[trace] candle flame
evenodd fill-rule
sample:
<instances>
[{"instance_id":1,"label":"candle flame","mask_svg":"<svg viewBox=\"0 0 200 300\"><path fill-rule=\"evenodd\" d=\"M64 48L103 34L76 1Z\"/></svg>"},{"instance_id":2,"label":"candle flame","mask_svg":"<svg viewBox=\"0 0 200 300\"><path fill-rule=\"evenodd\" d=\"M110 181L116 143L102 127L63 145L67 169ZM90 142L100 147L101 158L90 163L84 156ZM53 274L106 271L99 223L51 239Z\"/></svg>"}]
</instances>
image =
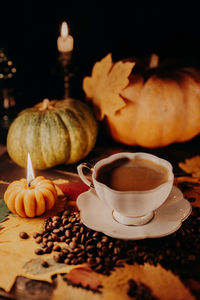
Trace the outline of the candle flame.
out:
<instances>
[{"instance_id":1,"label":"candle flame","mask_svg":"<svg viewBox=\"0 0 200 300\"><path fill-rule=\"evenodd\" d=\"M30 155L28 152L27 161L27 181L29 186L32 180L34 180L34 178L35 178L33 169Z\"/></svg>"},{"instance_id":2,"label":"candle flame","mask_svg":"<svg viewBox=\"0 0 200 300\"><path fill-rule=\"evenodd\" d=\"M62 38L66 38L68 35L68 26L66 22L63 22L61 26L61 34Z\"/></svg>"}]
</instances>

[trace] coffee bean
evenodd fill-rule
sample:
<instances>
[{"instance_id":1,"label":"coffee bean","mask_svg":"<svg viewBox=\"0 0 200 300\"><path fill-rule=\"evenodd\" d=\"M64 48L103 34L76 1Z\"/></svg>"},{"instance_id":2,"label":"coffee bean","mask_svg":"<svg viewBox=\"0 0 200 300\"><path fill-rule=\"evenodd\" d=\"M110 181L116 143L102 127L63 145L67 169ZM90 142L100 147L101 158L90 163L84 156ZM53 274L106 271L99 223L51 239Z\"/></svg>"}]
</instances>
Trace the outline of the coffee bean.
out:
<instances>
[{"instance_id":1,"label":"coffee bean","mask_svg":"<svg viewBox=\"0 0 200 300\"><path fill-rule=\"evenodd\" d=\"M120 259L115 262L115 266L119 267L123 267L125 262L125 259L123 260L124 259Z\"/></svg>"},{"instance_id":2,"label":"coffee bean","mask_svg":"<svg viewBox=\"0 0 200 300\"><path fill-rule=\"evenodd\" d=\"M71 252L67 254L67 257L70 258L74 258L75 254Z\"/></svg>"},{"instance_id":3,"label":"coffee bean","mask_svg":"<svg viewBox=\"0 0 200 300\"><path fill-rule=\"evenodd\" d=\"M45 230L41 230L39 233L39 235L43 236L46 232Z\"/></svg>"},{"instance_id":4,"label":"coffee bean","mask_svg":"<svg viewBox=\"0 0 200 300\"><path fill-rule=\"evenodd\" d=\"M44 268L48 268L49 266L48 262L47 261L43 261L41 264Z\"/></svg>"},{"instance_id":5,"label":"coffee bean","mask_svg":"<svg viewBox=\"0 0 200 300\"><path fill-rule=\"evenodd\" d=\"M79 253L82 252L82 248L76 248L72 251L75 253Z\"/></svg>"},{"instance_id":6,"label":"coffee bean","mask_svg":"<svg viewBox=\"0 0 200 300\"><path fill-rule=\"evenodd\" d=\"M33 238L36 239L39 235L39 233L38 232L34 232L33 234Z\"/></svg>"},{"instance_id":7,"label":"coffee bean","mask_svg":"<svg viewBox=\"0 0 200 300\"><path fill-rule=\"evenodd\" d=\"M59 228L61 233L65 230L63 226L60 226Z\"/></svg>"},{"instance_id":8,"label":"coffee bean","mask_svg":"<svg viewBox=\"0 0 200 300\"><path fill-rule=\"evenodd\" d=\"M108 247L108 249L112 249L113 247L113 242L109 242Z\"/></svg>"},{"instance_id":9,"label":"coffee bean","mask_svg":"<svg viewBox=\"0 0 200 300\"><path fill-rule=\"evenodd\" d=\"M66 230L65 232L65 236L69 238L71 235L71 234L70 230Z\"/></svg>"},{"instance_id":10,"label":"coffee bean","mask_svg":"<svg viewBox=\"0 0 200 300\"><path fill-rule=\"evenodd\" d=\"M87 240L85 244L86 246L90 244L93 244L94 243L92 238L91 238Z\"/></svg>"},{"instance_id":11,"label":"coffee bean","mask_svg":"<svg viewBox=\"0 0 200 300\"><path fill-rule=\"evenodd\" d=\"M64 226L65 229L68 229L72 228L72 224L70 223Z\"/></svg>"},{"instance_id":12,"label":"coffee bean","mask_svg":"<svg viewBox=\"0 0 200 300\"><path fill-rule=\"evenodd\" d=\"M53 250L54 251L60 252L61 251L61 247L58 245L54 245Z\"/></svg>"},{"instance_id":13,"label":"coffee bean","mask_svg":"<svg viewBox=\"0 0 200 300\"><path fill-rule=\"evenodd\" d=\"M44 221L44 223L48 223L52 220L51 217L46 217Z\"/></svg>"},{"instance_id":14,"label":"coffee bean","mask_svg":"<svg viewBox=\"0 0 200 300\"><path fill-rule=\"evenodd\" d=\"M65 243L68 244L72 241L71 240L69 237L69 239L65 239Z\"/></svg>"},{"instance_id":15,"label":"coffee bean","mask_svg":"<svg viewBox=\"0 0 200 300\"><path fill-rule=\"evenodd\" d=\"M114 254L117 255L121 252L121 249L119 247L115 247L114 250Z\"/></svg>"},{"instance_id":16,"label":"coffee bean","mask_svg":"<svg viewBox=\"0 0 200 300\"><path fill-rule=\"evenodd\" d=\"M102 241L101 241L97 243L97 248L100 249L102 248L104 244L103 245Z\"/></svg>"},{"instance_id":17,"label":"coffee bean","mask_svg":"<svg viewBox=\"0 0 200 300\"><path fill-rule=\"evenodd\" d=\"M60 243L61 242L65 242L66 238L66 236L62 236L60 237L59 238Z\"/></svg>"},{"instance_id":18,"label":"coffee bean","mask_svg":"<svg viewBox=\"0 0 200 300\"><path fill-rule=\"evenodd\" d=\"M48 238L49 234L50 233L45 233L43 236L43 238Z\"/></svg>"},{"instance_id":19,"label":"coffee bean","mask_svg":"<svg viewBox=\"0 0 200 300\"><path fill-rule=\"evenodd\" d=\"M53 229L53 233L55 233L57 235L60 231L60 229L58 227L57 229Z\"/></svg>"},{"instance_id":20,"label":"coffee bean","mask_svg":"<svg viewBox=\"0 0 200 300\"><path fill-rule=\"evenodd\" d=\"M77 264L82 264L84 262L84 258L82 257L78 257L77 260Z\"/></svg>"},{"instance_id":21,"label":"coffee bean","mask_svg":"<svg viewBox=\"0 0 200 300\"><path fill-rule=\"evenodd\" d=\"M37 248L36 250L35 248L35 252L34 250L35 254L40 255L44 254L44 253L43 249L39 248Z\"/></svg>"},{"instance_id":22,"label":"coffee bean","mask_svg":"<svg viewBox=\"0 0 200 300\"><path fill-rule=\"evenodd\" d=\"M47 232L48 230L49 232L52 228L52 226L48 225L46 227Z\"/></svg>"},{"instance_id":23,"label":"coffee bean","mask_svg":"<svg viewBox=\"0 0 200 300\"><path fill-rule=\"evenodd\" d=\"M66 258L64 261L65 264L71 264L71 262L70 258Z\"/></svg>"},{"instance_id":24,"label":"coffee bean","mask_svg":"<svg viewBox=\"0 0 200 300\"><path fill-rule=\"evenodd\" d=\"M72 232L76 232L80 229L79 228L78 226L74 226L72 229Z\"/></svg>"},{"instance_id":25,"label":"coffee bean","mask_svg":"<svg viewBox=\"0 0 200 300\"><path fill-rule=\"evenodd\" d=\"M28 239L29 237L29 235L25 232L20 232L19 235L20 238L23 239Z\"/></svg>"},{"instance_id":26,"label":"coffee bean","mask_svg":"<svg viewBox=\"0 0 200 300\"><path fill-rule=\"evenodd\" d=\"M87 263L91 265L97 264L96 263L96 262L94 258L90 257L88 258L87 259Z\"/></svg>"},{"instance_id":27,"label":"coffee bean","mask_svg":"<svg viewBox=\"0 0 200 300\"><path fill-rule=\"evenodd\" d=\"M79 239L79 237L75 236L73 237L72 238L72 242L73 242L77 243Z\"/></svg>"},{"instance_id":28,"label":"coffee bean","mask_svg":"<svg viewBox=\"0 0 200 300\"><path fill-rule=\"evenodd\" d=\"M45 248L47 247L47 244L42 242L40 243L40 247Z\"/></svg>"},{"instance_id":29,"label":"coffee bean","mask_svg":"<svg viewBox=\"0 0 200 300\"><path fill-rule=\"evenodd\" d=\"M39 236L35 239L36 243L41 243L43 239L41 236Z\"/></svg>"},{"instance_id":30,"label":"coffee bean","mask_svg":"<svg viewBox=\"0 0 200 300\"><path fill-rule=\"evenodd\" d=\"M100 264L95 267L94 268L95 271L97 272L101 272L103 270L103 266L104 265Z\"/></svg>"},{"instance_id":31,"label":"coffee bean","mask_svg":"<svg viewBox=\"0 0 200 300\"><path fill-rule=\"evenodd\" d=\"M52 240L53 241L57 241L58 240L58 236L54 233L51 234Z\"/></svg>"},{"instance_id":32,"label":"coffee bean","mask_svg":"<svg viewBox=\"0 0 200 300\"><path fill-rule=\"evenodd\" d=\"M68 219L66 218L65 217L62 221L63 226L64 225L67 225L68 223Z\"/></svg>"},{"instance_id":33,"label":"coffee bean","mask_svg":"<svg viewBox=\"0 0 200 300\"><path fill-rule=\"evenodd\" d=\"M71 264L74 265L76 265L78 262L77 258L75 258L71 260Z\"/></svg>"},{"instance_id":34,"label":"coffee bean","mask_svg":"<svg viewBox=\"0 0 200 300\"><path fill-rule=\"evenodd\" d=\"M102 238L102 242L106 243L106 242L110 241L109 240L108 236L103 236Z\"/></svg>"},{"instance_id":35,"label":"coffee bean","mask_svg":"<svg viewBox=\"0 0 200 300\"><path fill-rule=\"evenodd\" d=\"M69 210L65 210L62 215L65 217L68 217L70 215L70 211Z\"/></svg>"},{"instance_id":36,"label":"coffee bean","mask_svg":"<svg viewBox=\"0 0 200 300\"><path fill-rule=\"evenodd\" d=\"M48 238L43 237L43 243L47 243L48 242Z\"/></svg>"},{"instance_id":37,"label":"coffee bean","mask_svg":"<svg viewBox=\"0 0 200 300\"><path fill-rule=\"evenodd\" d=\"M90 231L89 230L86 234L86 238L88 238L92 235Z\"/></svg>"},{"instance_id":38,"label":"coffee bean","mask_svg":"<svg viewBox=\"0 0 200 300\"><path fill-rule=\"evenodd\" d=\"M82 252L76 253L77 257L80 257L85 255L85 251L80 251Z\"/></svg>"},{"instance_id":39,"label":"coffee bean","mask_svg":"<svg viewBox=\"0 0 200 300\"><path fill-rule=\"evenodd\" d=\"M94 232L92 236L94 238L98 237L100 234L99 232Z\"/></svg>"},{"instance_id":40,"label":"coffee bean","mask_svg":"<svg viewBox=\"0 0 200 300\"><path fill-rule=\"evenodd\" d=\"M51 253L52 251L52 247L48 247L44 248L44 253Z\"/></svg>"},{"instance_id":41,"label":"coffee bean","mask_svg":"<svg viewBox=\"0 0 200 300\"><path fill-rule=\"evenodd\" d=\"M68 223L72 223L76 221L75 220L72 216L70 217L69 217L68 221L70 222Z\"/></svg>"},{"instance_id":42,"label":"coffee bean","mask_svg":"<svg viewBox=\"0 0 200 300\"><path fill-rule=\"evenodd\" d=\"M70 252L69 249L65 248L62 248L62 251L63 255L66 255Z\"/></svg>"},{"instance_id":43,"label":"coffee bean","mask_svg":"<svg viewBox=\"0 0 200 300\"><path fill-rule=\"evenodd\" d=\"M87 257L95 257L96 256L95 252L86 252Z\"/></svg>"},{"instance_id":44,"label":"coffee bean","mask_svg":"<svg viewBox=\"0 0 200 300\"><path fill-rule=\"evenodd\" d=\"M53 255L53 259L57 262L63 262L64 260L62 253L57 253Z\"/></svg>"},{"instance_id":45,"label":"coffee bean","mask_svg":"<svg viewBox=\"0 0 200 300\"><path fill-rule=\"evenodd\" d=\"M48 241L47 243L47 247L53 247L54 245L52 241Z\"/></svg>"},{"instance_id":46,"label":"coffee bean","mask_svg":"<svg viewBox=\"0 0 200 300\"><path fill-rule=\"evenodd\" d=\"M70 248L72 249L76 248L77 244L74 242L70 242L69 245Z\"/></svg>"},{"instance_id":47,"label":"coffee bean","mask_svg":"<svg viewBox=\"0 0 200 300\"><path fill-rule=\"evenodd\" d=\"M81 236L80 243L83 244L85 239L85 235L84 232Z\"/></svg>"},{"instance_id":48,"label":"coffee bean","mask_svg":"<svg viewBox=\"0 0 200 300\"><path fill-rule=\"evenodd\" d=\"M58 216L54 216L52 219L53 222L56 222L60 220L60 217Z\"/></svg>"},{"instance_id":49,"label":"coffee bean","mask_svg":"<svg viewBox=\"0 0 200 300\"><path fill-rule=\"evenodd\" d=\"M81 233L80 232L76 232L75 234L76 238L77 236L79 240L81 236Z\"/></svg>"},{"instance_id":50,"label":"coffee bean","mask_svg":"<svg viewBox=\"0 0 200 300\"><path fill-rule=\"evenodd\" d=\"M86 252L90 253L94 253L95 251L95 246L94 245L90 245L86 247Z\"/></svg>"}]
</instances>

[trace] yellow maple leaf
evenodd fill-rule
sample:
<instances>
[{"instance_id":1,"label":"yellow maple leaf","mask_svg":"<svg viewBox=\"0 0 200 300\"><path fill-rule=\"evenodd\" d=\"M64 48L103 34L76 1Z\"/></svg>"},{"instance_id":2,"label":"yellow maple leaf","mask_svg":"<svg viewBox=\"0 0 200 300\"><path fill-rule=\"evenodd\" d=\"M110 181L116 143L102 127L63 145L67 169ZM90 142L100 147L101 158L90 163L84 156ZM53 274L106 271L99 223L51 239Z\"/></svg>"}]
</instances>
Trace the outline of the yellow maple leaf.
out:
<instances>
[{"instance_id":1,"label":"yellow maple leaf","mask_svg":"<svg viewBox=\"0 0 200 300\"><path fill-rule=\"evenodd\" d=\"M126 105L120 93L129 83L129 76L135 64L134 62L127 62L119 61L113 64L111 54L108 55L98 62L97 61L93 67L91 77L85 77L83 81L83 89L87 97L91 99L98 112L96 117L101 120L102 120L105 115L109 116L114 114Z\"/></svg>"}]
</instances>

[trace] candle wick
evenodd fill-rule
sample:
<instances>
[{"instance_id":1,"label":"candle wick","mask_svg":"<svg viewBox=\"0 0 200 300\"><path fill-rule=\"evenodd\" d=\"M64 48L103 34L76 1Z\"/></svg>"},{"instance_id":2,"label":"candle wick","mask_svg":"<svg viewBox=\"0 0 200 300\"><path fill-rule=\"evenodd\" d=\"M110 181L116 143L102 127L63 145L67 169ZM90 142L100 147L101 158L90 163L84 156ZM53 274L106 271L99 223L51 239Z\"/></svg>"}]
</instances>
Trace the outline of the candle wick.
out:
<instances>
[{"instance_id":1,"label":"candle wick","mask_svg":"<svg viewBox=\"0 0 200 300\"><path fill-rule=\"evenodd\" d=\"M28 183L28 187L31 187L31 182L34 180L30 180Z\"/></svg>"}]
</instances>

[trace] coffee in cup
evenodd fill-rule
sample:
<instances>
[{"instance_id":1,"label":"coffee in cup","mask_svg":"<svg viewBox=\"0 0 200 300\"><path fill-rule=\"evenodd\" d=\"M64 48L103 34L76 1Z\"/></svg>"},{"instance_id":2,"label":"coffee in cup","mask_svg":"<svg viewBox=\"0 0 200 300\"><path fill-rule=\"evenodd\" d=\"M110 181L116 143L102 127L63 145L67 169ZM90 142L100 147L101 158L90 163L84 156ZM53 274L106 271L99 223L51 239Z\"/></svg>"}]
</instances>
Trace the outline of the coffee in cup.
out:
<instances>
[{"instance_id":1,"label":"coffee in cup","mask_svg":"<svg viewBox=\"0 0 200 300\"><path fill-rule=\"evenodd\" d=\"M112 208L114 219L123 224L128 225L141 225L145 224L151 220L154 214L154 211L164 203L168 196L173 186L173 177L172 165L167 161L156 156L146 153L136 153L124 152L112 155L107 158L101 160L96 163L93 168L90 167L86 164L82 164L78 166L78 173L81 178L87 185L94 186L96 192L100 200L105 202L108 206ZM90 182L83 172L84 167L91 170L92 174L92 182Z\"/></svg>"}]
</instances>

